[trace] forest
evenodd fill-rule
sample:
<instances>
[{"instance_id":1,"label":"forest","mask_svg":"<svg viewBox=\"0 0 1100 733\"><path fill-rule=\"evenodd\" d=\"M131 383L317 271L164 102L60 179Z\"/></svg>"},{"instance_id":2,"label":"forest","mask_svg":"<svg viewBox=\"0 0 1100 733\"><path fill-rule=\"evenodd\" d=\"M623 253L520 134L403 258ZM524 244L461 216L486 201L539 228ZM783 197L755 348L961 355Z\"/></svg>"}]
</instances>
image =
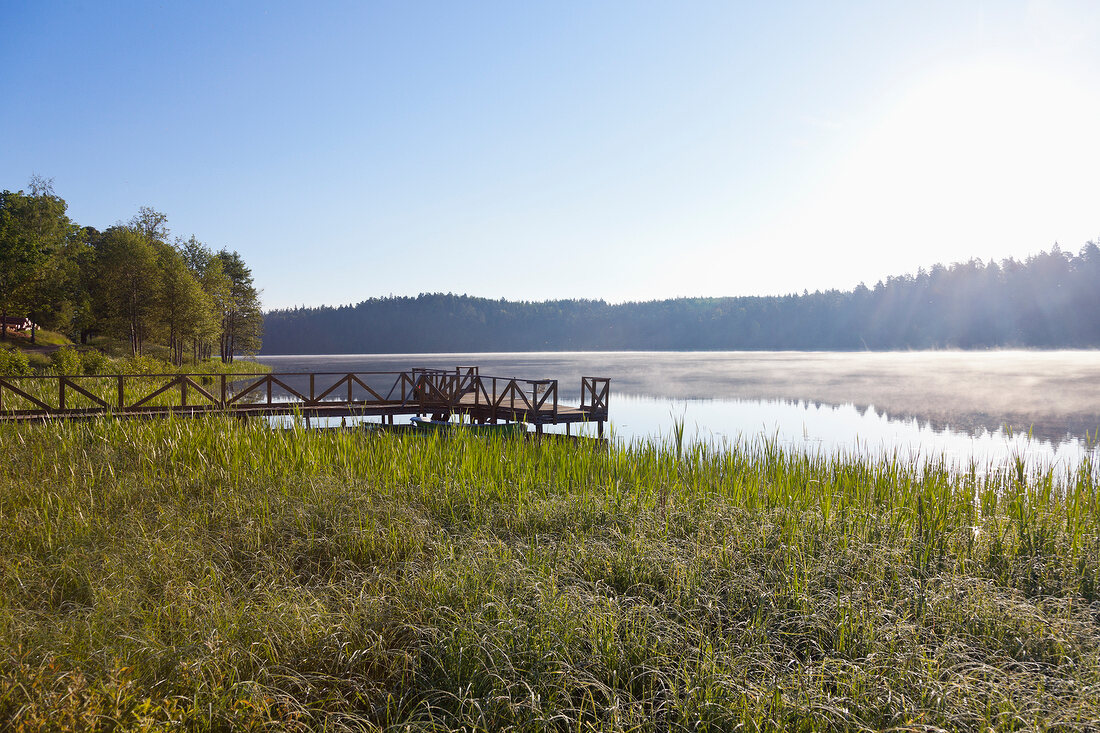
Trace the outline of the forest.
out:
<instances>
[{"instance_id":1,"label":"forest","mask_svg":"<svg viewBox=\"0 0 1100 733\"><path fill-rule=\"evenodd\" d=\"M1100 348L1100 247L1089 241L1075 255L1056 246L1024 260L978 261L934 266L847 291L831 290L781 296L694 298L612 304L597 299L518 302L449 294L373 298L352 306L275 310L265 315L263 354L384 353L569 350L829 350L1026 347L1039 348Z\"/></svg>"},{"instance_id":2,"label":"forest","mask_svg":"<svg viewBox=\"0 0 1100 733\"><path fill-rule=\"evenodd\" d=\"M50 329L84 345L97 335L128 343L131 356L141 356L152 342L166 348L170 360L176 365L218 357L227 364L237 355L255 353L261 346L263 315L251 271L237 252L223 248L216 252L194 237L171 239L166 214L145 206L125 224L118 223L102 231L71 221L66 201L54 193L51 180L33 177L27 191L0 191L0 341L13 338L8 328L26 321L30 344L36 343L39 328Z\"/></svg>"}]
</instances>

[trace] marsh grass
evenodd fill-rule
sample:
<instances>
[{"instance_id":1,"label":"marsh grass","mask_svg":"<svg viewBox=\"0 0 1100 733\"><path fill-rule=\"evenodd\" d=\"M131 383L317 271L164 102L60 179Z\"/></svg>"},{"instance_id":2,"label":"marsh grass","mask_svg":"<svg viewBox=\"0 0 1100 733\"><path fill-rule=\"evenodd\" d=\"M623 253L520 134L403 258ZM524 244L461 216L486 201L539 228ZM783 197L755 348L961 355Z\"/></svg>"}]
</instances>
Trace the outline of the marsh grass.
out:
<instances>
[{"instance_id":1,"label":"marsh grass","mask_svg":"<svg viewBox=\"0 0 1100 733\"><path fill-rule=\"evenodd\" d=\"M259 729L782 730L1093 729L1100 724L1100 520L1095 469L1087 462L1068 480L1019 463L991 472L952 469L943 463L806 456L764 440L723 450L679 441L594 448L562 442L271 430L261 422L217 417L0 427L0 705L0 727L20 729Z\"/></svg>"}]
</instances>

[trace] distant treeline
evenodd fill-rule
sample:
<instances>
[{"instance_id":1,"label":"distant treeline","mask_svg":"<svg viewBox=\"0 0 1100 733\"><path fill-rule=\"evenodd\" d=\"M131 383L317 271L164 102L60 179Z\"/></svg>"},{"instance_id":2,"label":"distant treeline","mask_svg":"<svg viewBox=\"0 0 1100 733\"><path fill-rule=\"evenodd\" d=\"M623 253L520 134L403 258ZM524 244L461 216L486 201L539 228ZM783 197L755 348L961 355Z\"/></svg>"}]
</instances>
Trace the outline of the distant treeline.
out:
<instances>
[{"instance_id":1,"label":"distant treeline","mask_svg":"<svg viewBox=\"0 0 1100 733\"><path fill-rule=\"evenodd\" d=\"M1100 248L1090 241L1075 256L1056 247L1027 259L938 265L913 275L894 276L872 287L766 297L690 298L612 305L600 300L562 300L542 302L514 302L448 294L377 298L351 306L278 310L266 314L263 354L566 350L865 349L1024 347L1100 347Z\"/></svg>"},{"instance_id":2,"label":"distant treeline","mask_svg":"<svg viewBox=\"0 0 1100 733\"><path fill-rule=\"evenodd\" d=\"M51 181L35 177L26 192L0 191L0 319L0 339L8 339L8 320L30 319L32 342L40 325L85 343L94 335L112 336L127 342L133 355L141 355L148 343L164 344L173 362L180 365L188 354L194 362L212 357L215 347L222 362L232 362L235 355L259 350L263 318L251 272L237 252L224 249L213 251L195 238L170 240L165 214L145 206L126 224L119 223L103 231L74 223L67 215L67 203L53 192Z\"/></svg>"}]
</instances>

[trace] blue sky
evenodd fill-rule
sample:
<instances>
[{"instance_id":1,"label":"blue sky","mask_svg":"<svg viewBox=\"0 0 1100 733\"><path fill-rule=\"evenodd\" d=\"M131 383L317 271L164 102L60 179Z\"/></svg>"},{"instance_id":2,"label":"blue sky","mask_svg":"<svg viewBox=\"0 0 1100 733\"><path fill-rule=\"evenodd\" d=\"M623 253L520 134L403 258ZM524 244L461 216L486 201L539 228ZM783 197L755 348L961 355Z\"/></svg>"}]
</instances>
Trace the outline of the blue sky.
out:
<instances>
[{"instance_id":1,"label":"blue sky","mask_svg":"<svg viewBox=\"0 0 1100 733\"><path fill-rule=\"evenodd\" d=\"M168 213L172 233L239 250L252 267L266 307L355 303L372 296L440 291L529 300L582 296L616 301L699 295L774 294L854 285L941 261L1028 255L1058 242L1072 251L1100 234L1100 4L1059 2L631 3L28 3L0 0L5 27L0 42L0 188L21 189L33 173L53 178L75 221L103 228L148 205Z\"/></svg>"}]
</instances>

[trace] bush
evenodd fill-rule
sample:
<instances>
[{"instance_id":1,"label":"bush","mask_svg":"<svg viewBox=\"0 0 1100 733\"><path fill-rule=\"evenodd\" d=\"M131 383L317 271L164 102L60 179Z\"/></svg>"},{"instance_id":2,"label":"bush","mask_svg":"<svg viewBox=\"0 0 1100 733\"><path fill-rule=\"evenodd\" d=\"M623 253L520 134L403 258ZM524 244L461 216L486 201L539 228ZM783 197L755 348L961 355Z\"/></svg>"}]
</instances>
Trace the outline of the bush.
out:
<instances>
[{"instance_id":1,"label":"bush","mask_svg":"<svg viewBox=\"0 0 1100 733\"><path fill-rule=\"evenodd\" d=\"M146 355L140 355L126 359L122 364L122 372L128 374L142 375L151 374L163 374L175 372L175 368L168 363Z\"/></svg>"},{"instance_id":2,"label":"bush","mask_svg":"<svg viewBox=\"0 0 1100 733\"><path fill-rule=\"evenodd\" d=\"M32 372L27 355L23 352L16 349L4 349L0 351L0 375L11 376L27 376Z\"/></svg>"},{"instance_id":3,"label":"bush","mask_svg":"<svg viewBox=\"0 0 1100 733\"><path fill-rule=\"evenodd\" d=\"M84 373L90 375L96 375L113 373L116 369L113 361L103 353L97 350L90 350L82 353L81 358Z\"/></svg>"},{"instance_id":4,"label":"bush","mask_svg":"<svg viewBox=\"0 0 1100 733\"><path fill-rule=\"evenodd\" d=\"M74 375L82 373L83 369L82 365L82 361L80 353L71 348L59 348L50 355L51 366L55 374L64 375Z\"/></svg>"}]
</instances>

